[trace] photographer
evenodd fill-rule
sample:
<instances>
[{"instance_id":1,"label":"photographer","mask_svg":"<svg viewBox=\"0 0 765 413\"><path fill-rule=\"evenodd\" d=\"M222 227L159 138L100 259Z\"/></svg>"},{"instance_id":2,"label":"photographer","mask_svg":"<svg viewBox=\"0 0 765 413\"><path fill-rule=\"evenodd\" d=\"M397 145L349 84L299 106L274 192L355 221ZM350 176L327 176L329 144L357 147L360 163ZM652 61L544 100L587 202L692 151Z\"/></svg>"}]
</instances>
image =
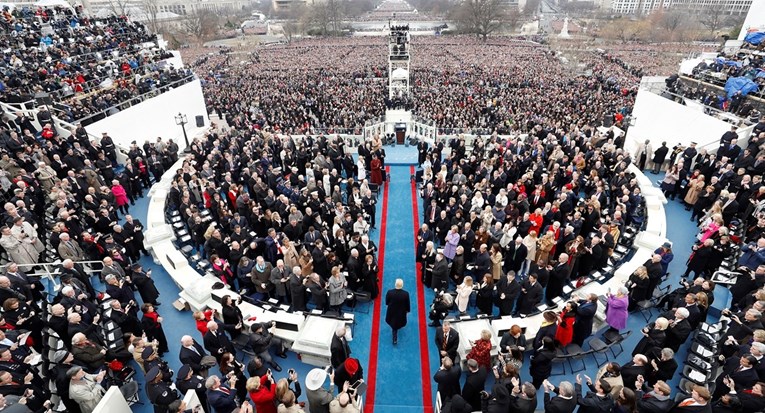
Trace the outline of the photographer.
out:
<instances>
[{"instance_id":1,"label":"photographer","mask_svg":"<svg viewBox=\"0 0 765 413\"><path fill-rule=\"evenodd\" d=\"M254 402L256 413L276 413L277 409L275 404L276 390L277 387L274 379L269 369L267 374L260 377L252 377L247 380L246 386L250 399Z\"/></svg>"},{"instance_id":2,"label":"photographer","mask_svg":"<svg viewBox=\"0 0 765 413\"><path fill-rule=\"evenodd\" d=\"M356 389L350 386L350 382L346 382L343 386L342 390L329 404L329 413L359 413L360 411L356 404Z\"/></svg>"},{"instance_id":3,"label":"photographer","mask_svg":"<svg viewBox=\"0 0 765 413\"><path fill-rule=\"evenodd\" d=\"M276 355L282 358L287 358L286 349L281 339L275 337L271 331L275 326L277 322L273 321L267 324L263 323L254 323L251 327L251 332L249 341L249 345L258 356L265 362L269 364L279 373L283 369L273 359L270 353L272 347L277 349Z\"/></svg>"},{"instance_id":4,"label":"photographer","mask_svg":"<svg viewBox=\"0 0 765 413\"><path fill-rule=\"evenodd\" d=\"M452 295L442 290L436 290L437 292L433 302L431 305L431 309L429 315L431 322L428 326L436 327L440 325L441 321L447 317L454 304L454 299Z\"/></svg>"}]
</instances>

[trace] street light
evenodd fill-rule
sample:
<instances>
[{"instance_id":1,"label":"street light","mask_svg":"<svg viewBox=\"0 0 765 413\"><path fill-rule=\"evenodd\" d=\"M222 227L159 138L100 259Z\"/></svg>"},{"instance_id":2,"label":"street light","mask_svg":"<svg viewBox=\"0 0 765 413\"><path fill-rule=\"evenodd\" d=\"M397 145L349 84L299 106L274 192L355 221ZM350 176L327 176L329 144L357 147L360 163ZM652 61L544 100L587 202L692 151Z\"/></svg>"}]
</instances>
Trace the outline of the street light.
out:
<instances>
[{"instance_id":1,"label":"street light","mask_svg":"<svg viewBox=\"0 0 765 413\"><path fill-rule=\"evenodd\" d=\"M187 116L186 115L179 112L179 114L174 117L175 119L176 124L181 126L183 131L184 138L186 146L185 151L189 151L190 147L186 131L185 126L188 122Z\"/></svg>"}]
</instances>

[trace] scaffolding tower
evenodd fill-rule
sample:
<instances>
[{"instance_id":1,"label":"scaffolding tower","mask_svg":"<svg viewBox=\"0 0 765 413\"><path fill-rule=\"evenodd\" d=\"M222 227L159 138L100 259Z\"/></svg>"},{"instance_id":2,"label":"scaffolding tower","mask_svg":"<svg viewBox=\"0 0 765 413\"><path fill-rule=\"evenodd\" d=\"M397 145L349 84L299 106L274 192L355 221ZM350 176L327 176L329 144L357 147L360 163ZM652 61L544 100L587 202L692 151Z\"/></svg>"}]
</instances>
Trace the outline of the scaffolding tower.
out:
<instances>
[{"instance_id":1,"label":"scaffolding tower","mask_svg":"<svg viewBox=\"0 0 765 413\"><path fill-rule=\"evenodd\" d=\"M389 99L392 100L408 98L410 90L410 83L409 79L410 69L410 37L408 25L399 25L389 22L390 33L389 36L389 54L388 81Z\"/></svg>"}]
</instances>

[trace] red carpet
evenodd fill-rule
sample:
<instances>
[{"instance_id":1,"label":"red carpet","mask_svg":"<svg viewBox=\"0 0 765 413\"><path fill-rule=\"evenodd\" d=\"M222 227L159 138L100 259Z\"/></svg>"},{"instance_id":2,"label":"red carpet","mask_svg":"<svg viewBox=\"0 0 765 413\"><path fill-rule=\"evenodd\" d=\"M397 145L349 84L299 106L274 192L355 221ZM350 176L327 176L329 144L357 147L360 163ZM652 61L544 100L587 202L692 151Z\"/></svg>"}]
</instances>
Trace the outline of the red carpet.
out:
<instances>
[{"instance_id":1,"label":"red carpet","mask_svg":"<svg viewBox=\"0 0 765 413\"><path fill-rule=\"evenodd\" d=\"M425 413L433 413L431 384L428 345L428 321L426 316L428 307L425 301L424 286L422 282L417 282L417 300L422 306L419 312L419 328L420 350L422 382L423 404ZM417 184L413 179L411 183L412 199L412 207L413 217L415 252L417 247L417 232L420 226L419 221ZM420 264L416 263L416 270L415 279L420 278ZM415 167L413 164L410 168L410 175L415 177Z\"/></svg>"},{"instance_id":2,"label":"red carpet","mask_svg":"<svg viewBox=\"0 0 765 413\"><path fill-rule=\"evenodd\" d=\"M380 317L382 297L382 291L384 271L384 258L386 234L388 199L388 194L390 178L390 167L387 165L385 169L388 176L384 184L382 206L382 215L380 219L380 227L378 263L378 267L379 281L378 286L380 294L374 302L374 308L372 318L372 332L370 344L370 352L368 369L368 373L366 377L373 378L368 384L364 409L365 413L373 413L374 411L376 376L377 378L378 342L380 327Z\"/></svg>"}]
</instances>

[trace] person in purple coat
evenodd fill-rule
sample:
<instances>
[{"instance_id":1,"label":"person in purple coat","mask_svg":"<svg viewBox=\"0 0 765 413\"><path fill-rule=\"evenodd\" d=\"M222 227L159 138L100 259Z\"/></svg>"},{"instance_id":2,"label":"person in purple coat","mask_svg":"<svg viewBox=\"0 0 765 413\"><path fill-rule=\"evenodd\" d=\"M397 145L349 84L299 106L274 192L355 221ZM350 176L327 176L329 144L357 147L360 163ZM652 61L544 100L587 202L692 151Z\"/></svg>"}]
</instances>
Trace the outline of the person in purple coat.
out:
<instances>
[{"instance_id":1,"label":"person in purple coat","mask_svg":"<svg viewBox=\"0 0 765 413\"><path fill-rule=\"evenodd\" d=\"M611 294L609 290L608 296L606 314L606 321L611 330L619 331L625 328L628 315L628 289L622 285L617 291L616 295Z\"/></svg>"},{"instance_id":2,"label":"person in purple coat","mask_svg":"<svg viewBox=\"0 0 765 413\"><path fill-rule=\"evenodd\" d=\"M460 236L458 228L456 225L453 225L447 234L445 240L444 250L443 252L445 257L451 261L454 257L456 253L456 249L459 244L460 240Z\"/></svg>"}]
</instances>

